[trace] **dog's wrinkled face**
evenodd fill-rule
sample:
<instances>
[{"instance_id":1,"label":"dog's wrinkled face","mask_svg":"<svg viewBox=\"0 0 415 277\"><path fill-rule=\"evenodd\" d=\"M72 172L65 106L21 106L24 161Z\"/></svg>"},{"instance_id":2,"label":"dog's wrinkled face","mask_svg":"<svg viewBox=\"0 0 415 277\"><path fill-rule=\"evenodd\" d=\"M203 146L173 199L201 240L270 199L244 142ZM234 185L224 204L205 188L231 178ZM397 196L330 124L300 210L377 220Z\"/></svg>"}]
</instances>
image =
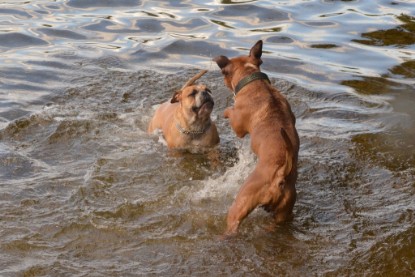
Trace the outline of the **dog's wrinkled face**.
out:
<instances>
[{"instance_id":1,"label":"dog's wrinkled face","mask_svg":"<svg viewBox=\"0 0 415 277\"><path fill-rule=\"evenodd\" d=\"M187 118L201 119L205 119L209 117L213 109L214 103L211 92L206 86L201 84L202 85L195 85L189 86L185 88L181 91L176 92L171 100L171 103L180 102L181 108L185 114Z\"/></svg>"},{"instance_id":2,"label":"dog's wrinkled face","mask_svg":"<svg viewBox=\"0 0 415 277\"><path fill-rule=\"evenodd\" d=\"M262 47L263 43L260 39L250 50L249 56L241 56L229 59L228 57L224 56L219 56L213 59L217 64L221 70L224 76L224 80L225 84L229 89L234 90L238 82L243 78L251 74L260 70L260 66L262 63L261 57L262 55Z\"/></svg>"}]
</instances>

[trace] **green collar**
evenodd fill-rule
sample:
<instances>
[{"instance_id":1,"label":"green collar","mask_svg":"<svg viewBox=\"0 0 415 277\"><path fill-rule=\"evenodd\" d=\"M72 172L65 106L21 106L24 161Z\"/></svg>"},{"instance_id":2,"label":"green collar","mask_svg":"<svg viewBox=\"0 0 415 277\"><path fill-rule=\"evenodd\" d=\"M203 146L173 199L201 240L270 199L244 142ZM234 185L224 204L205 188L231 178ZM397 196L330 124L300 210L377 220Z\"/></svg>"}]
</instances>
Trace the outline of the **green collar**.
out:
<instances>
[{"instance_id":1,"label":"green collar","mask_svg":"<svg viewBox=\"0 0 415 277\"><path fill-rule=\"evenodd\" d=\"M262 79L263 80L267 80L270 84L270 81L268 77L265 73L260 72L256 72L244 78L240 81L238 83L236 87L235 88L234 94L236 97L236 95L242 88L248 84L253 81Z\"/></svg>"}]
</instances>

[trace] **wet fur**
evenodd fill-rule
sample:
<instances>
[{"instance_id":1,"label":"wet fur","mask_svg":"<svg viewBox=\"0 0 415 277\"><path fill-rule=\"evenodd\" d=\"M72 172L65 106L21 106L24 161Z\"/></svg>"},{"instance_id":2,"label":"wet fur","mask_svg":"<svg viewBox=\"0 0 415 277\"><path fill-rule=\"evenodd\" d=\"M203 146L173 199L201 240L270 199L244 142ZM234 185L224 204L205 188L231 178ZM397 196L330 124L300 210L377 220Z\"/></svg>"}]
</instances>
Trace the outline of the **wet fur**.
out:
<instances>
[{"instance_id":1,"label":"wet fur","mask_svg":"<svg viewBox=\"0 0 415 277\"><path fill-rule=\"evenodd\" d=\"M259 206L272 213L276 224L293 218L292 212L296 198L296 191L295 184L297 177L297 165L299 146L299 138L295 126L295 117L288 102L282 94L274 88L265 80L256 80L243 87L235 98L235 103L233 107L228 107L224 113L225 118L229 119L232 128L238 137L243 137L249 133L251 137L251 148L258 157L258 162L254 170L245 181L228 212L226 236L236 234L242 220L254 209ZM251 49L249 56L242 56L230 59L224 56L219 56L214 59L223 72L225 85L233 91L240 80L260 70L262 50L262 41L258 41Z\"/></svg>"},{"instance_id":2,"label":"wet fur","mask_svg":"<svg viewBox=\"0 0 415 277\"><path fill-rule=\"evenodd\" d=\"M210 95L210 92L205 85L193 85L187 86L176 92L170 100L160 105L156 111L148 127L148 132L151 133L156 129L161 129L165 139L169 148L209 147L211 147L219 143L219 137L215 123L211 120L210 115L213 108L213 99ZM177 122L183 129L190 130L206 130L203 134L195 135L183 134L177 127ZM211 101L210 106L202 107L207 101Z\"/></svg>"}]
</instances>

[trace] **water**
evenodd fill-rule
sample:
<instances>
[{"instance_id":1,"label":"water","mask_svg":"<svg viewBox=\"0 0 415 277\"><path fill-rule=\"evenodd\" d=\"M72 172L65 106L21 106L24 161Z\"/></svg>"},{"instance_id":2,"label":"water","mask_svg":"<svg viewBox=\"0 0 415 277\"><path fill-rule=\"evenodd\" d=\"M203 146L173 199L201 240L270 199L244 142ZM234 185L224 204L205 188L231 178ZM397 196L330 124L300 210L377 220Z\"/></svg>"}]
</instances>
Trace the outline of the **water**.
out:
<instances>
[{"instance_id":1,"label":"water","mask_svg":"<svg viewBox=\"0 0 415 277\"><path fill-rule=\"evenodd\" d=\"M415 10L413 1L317 1L199 1L93 0L7 1L0 2L0 276L356 276L415 276L415 109ZM242 225L238 238L225 242L217 239L224 230L227 210L243 181L255 165L255 158L249 148L249 139L237 139L222 116L224 108L231 103L219 71L211 59L216 56L245 54L258 39L264 39L263 69L290 102L296 115L301 143L297 202L294 211L295 219L271 232L266 230L271 218L263 211L255 210ZM211 71L202 79L215 94L214 115L222 140L215 154L168 152L160 134L146 135L146 128L156 105L164 101L201 67Z\"/></svg>"}]
</instances>

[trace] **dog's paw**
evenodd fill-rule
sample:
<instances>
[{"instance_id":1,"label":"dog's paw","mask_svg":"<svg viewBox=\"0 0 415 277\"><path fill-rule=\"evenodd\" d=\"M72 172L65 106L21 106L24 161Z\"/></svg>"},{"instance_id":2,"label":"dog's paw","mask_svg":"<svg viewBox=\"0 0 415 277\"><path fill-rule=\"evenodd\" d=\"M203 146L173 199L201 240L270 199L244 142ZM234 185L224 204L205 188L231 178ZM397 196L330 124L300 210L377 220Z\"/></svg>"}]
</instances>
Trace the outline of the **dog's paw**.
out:
<instances>
[{"instance_id":1,"label":"dog's paw","mask_svg":"<svg viewBox=\"0 0 415 277\"><path fill-rule=\"evenodd\" d=\"M224 234L220 235L217 236L217 239L221 241L229 241L237 236L237 232L225 232Z\"/></svg>"},{"instance_id":2,"label":"dog's paw","mask_svg":"<svg viewBox=\"0 0 415 277\"><path fill-rule=\"evenodd\" d=\"M267 225L262 227L263 230L267 233L272 233L276 231L276 227L278 227L274 224L269 224Z\"/></svg>"},{"instance_id":3,"label":"dog's paw","mask_svg":"<svg viewBox=\"0 0 415 277\"><path fill-rule=\"evenodd\" d=\"M227 107L229 108L226 108L224 112L224 116L225 118L229 118L231 114L233 108L231 107Z\"/></svg>"}]
</instances>

